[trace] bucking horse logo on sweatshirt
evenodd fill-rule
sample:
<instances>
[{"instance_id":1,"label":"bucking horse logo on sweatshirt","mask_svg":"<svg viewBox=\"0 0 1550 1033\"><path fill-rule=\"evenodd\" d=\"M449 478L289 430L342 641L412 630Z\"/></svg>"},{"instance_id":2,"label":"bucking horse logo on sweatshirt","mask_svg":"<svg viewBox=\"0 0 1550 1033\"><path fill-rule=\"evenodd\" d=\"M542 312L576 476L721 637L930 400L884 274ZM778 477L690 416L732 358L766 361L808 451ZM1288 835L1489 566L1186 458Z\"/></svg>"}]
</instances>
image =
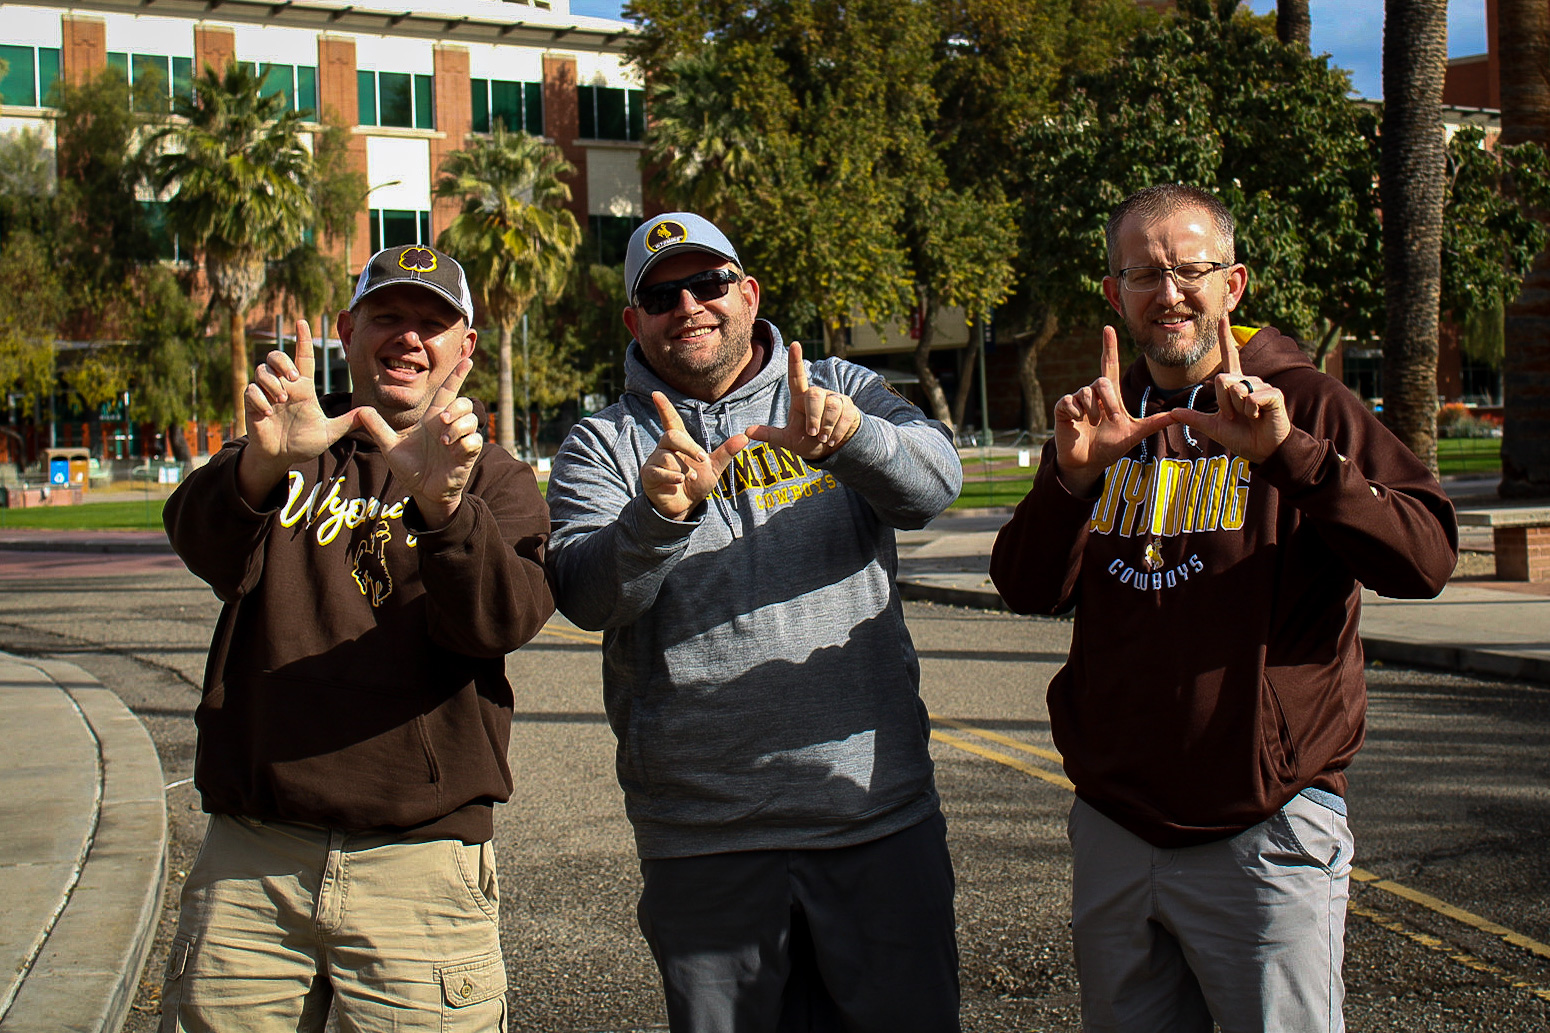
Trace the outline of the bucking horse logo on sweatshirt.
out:
<instances>
[{"instance_id":1,"label":"bucking horse logo on sweatshirt","mask_svg":"<svg viewBox=\"0 0 1550 1033\"><path fill-rule=\"evenodd\" d=\"M373 608L378 608L393 592L392 578L387 566L385 554L387 545L392 540L392 533L387 521L379 521L368 538L358 543L353 551L353 562L352 577L362 593L367 597Z\"/></svg>"}]
</instances>

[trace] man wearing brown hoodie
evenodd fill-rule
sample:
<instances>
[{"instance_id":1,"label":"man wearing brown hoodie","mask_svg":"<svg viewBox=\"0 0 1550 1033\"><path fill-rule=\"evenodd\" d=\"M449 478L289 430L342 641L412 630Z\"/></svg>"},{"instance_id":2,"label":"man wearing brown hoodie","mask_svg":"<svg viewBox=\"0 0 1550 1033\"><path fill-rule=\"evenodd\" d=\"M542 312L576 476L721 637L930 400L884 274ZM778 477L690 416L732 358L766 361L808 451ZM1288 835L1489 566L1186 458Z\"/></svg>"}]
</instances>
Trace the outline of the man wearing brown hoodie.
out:
<instances>
[{"instance_id":1,"label":"man wearing brown hoodie","mask_svg":"<svg viewBox=\"0 0 1550 1033\"><path fill-rule=\"evenodd\" d=\"M185 885L163 993L163 1031L320 1031L333 1010L342 1029L504 1030L506 978L499 939L492 811L514 788L506 757L514 702L503 659L535 634L554 610L542 563L550 518L531 469L482 437L480 409L460 392L476 342L471 295L461 266L432 248L401 245L371 258L338 327L351 372L352 393L317 398L307 325L299 323L297 355L274 350L258 368L244 398L249 430L188 478L167 504L164 518L174 549L223 601L199 703L195 782L211 821Z\"/></svg>"},{"instance_id":2,"label":"man wearing brown hoodie","mask_svg":"<svg viewBox=\"0 0 1550 1033\"><path fill-rule=\"evenodd\" d=\"M1108 223L1105 292L1142 356L1121 374L1115 330L1104 329L1101 376L1060 401L1034 486L996 540L990 574L1009 606L1024 613L1076 612L1070 656L1047 692L1052 731L1078 795L1068 823L1074 858L1072 922L1085 1030L1142 1031L1341 1030L1343 931L1353 846L1346 819L1346 768L1363 740L1366 699L1358 624L1361 587L1396 597L1431 597L1441 590L1456 561L1457 529L1451 505L1431 474L1342 384L1318 372L1291 339L1274 330L1230 326L1249 274L1235 259L1233 217L1213 194L1169 184L1140 191L1123 202Z\"/></svg>"}]
</instances>

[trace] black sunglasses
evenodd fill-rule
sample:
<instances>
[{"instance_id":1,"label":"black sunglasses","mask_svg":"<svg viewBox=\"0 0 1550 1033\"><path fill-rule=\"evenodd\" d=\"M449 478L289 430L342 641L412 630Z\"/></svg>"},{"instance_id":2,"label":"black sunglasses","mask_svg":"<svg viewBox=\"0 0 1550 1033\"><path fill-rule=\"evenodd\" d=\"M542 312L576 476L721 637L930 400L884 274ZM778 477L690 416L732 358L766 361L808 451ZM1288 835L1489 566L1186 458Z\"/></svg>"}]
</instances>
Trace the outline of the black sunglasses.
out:
<instances>
[{"instance_id":1,"label":"black sunglasses","mask_svg":"<svg viewBox=\"0 0 1550 1033\"><path fill-rule=\"evenodd\" d=\"M740 281L742 277L738 272L728 269L720 269L700 273L681 279L656 284L638 289L635 300L637 305L650 315L661 315L677 307L682 292L687 289L698 302L707 302L725 297L731 285Z\"/></svg>"}]
</instances>

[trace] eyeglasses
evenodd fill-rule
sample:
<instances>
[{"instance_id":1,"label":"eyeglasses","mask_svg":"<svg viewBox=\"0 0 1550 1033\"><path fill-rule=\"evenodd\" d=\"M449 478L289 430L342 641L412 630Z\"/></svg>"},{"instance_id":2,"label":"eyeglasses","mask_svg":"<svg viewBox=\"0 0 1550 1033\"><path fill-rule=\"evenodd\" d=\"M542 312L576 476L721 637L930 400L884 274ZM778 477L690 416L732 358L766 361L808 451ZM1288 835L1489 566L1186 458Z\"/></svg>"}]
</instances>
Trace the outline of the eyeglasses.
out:
<instances>
[{"instance_id":1,"label":"eyeglasses","mask_svg":"<svg viewBox=\"0 0 1550 1033\"><path fill-rule=\"evenodd\" d=\"M1158 290L1164 275L1170 275L1180 291L1199 290L1208 276L1217 271L1230 268L1229 264L1217 262L1188 262L1169 267L1142 266L1123 269L1119 272L1119 279L1126 290L1138 293L1150 293Z\"/></svg>"},{"instance_id":2,"label":"eyeglasses","mask_svg":"<svg viewBox=\"0 0 1550 1033\"><path fill-rule=\"evenodd\" d=\"M660 315L670 311L676 307L683 291L688 290L698 302L707 302L725 297L731 285L740 281L742 277L738 272L727 268L699 273L682 279L664 282L641 288L636 294L635 303L649 315Z\"/></svg>"}]
</instances>

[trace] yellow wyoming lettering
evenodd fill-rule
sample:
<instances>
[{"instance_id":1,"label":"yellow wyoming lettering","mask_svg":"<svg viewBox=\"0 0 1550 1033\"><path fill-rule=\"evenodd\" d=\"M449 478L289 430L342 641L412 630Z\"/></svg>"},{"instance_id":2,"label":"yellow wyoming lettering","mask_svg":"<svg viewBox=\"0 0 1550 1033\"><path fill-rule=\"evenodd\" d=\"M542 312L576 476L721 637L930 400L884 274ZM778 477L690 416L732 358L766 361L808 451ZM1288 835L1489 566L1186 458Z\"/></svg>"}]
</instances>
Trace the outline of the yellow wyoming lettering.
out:
<instances>
[{"instance_id":1,"label":"yellow wyoming lettering","mask_svg":"<svg viewBox=\"0 0 1550 1033\"><path fill-rule=\"evenodd\" d=\"M315 536L318 544L327 546L345 529L352 530L370 520L399 520L409 499L408 495L389 505L374 497L350 499L340 498L344 478L337 478L330 483L328 492L319 501L318 494L322 486L321 481L306 492L306 477L299 471L292 470L288 476L287 498L278 515L279 524L287 529L303 521L308 528L315 526ZM417 541L411 534L404 539L411 548Z\"/></svg>"},{"instance_id":2,"label":"yellow wyoming lettering","mask_svg":"<svg viewBox=\"0 0 1550 1033\"><path fill-rule=\"evenodd\" d=\"M786 505L839 486L832 475L813 468L795 454L765 442L754 442L734 455L713 493L728 498L751 492L756 508L765 509Z\"/></svg>"},{"instance_id":3,"label":"yellow wyoming lettering","mask_svg":"<svg viewBox=\"0 0 1550 1033\"><path fill-rule=\"evenodd\" d=\"M1245 520L1250 476L1249 463L1241 457L1217 456L1191 460L1162 458L1143 463L1125 456L1108 469L1103 492L1094 505L1089 525L1090 533L1171 537L1186 533L1241 529Z\"/></svg>"}]
</instances>

